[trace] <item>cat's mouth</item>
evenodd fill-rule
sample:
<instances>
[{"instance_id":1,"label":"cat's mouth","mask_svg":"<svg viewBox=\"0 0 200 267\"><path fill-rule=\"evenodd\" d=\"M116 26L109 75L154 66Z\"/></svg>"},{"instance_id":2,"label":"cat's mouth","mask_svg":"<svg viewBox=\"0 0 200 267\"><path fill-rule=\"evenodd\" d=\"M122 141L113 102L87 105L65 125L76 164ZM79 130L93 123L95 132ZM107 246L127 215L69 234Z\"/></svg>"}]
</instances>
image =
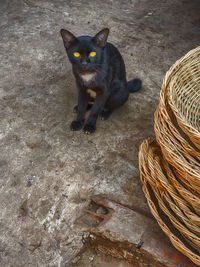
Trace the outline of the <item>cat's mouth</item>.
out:
<instances>
[{"instance_id":1,"label":"cat's mouth","mask_svg":"<svg viewBox=\"0 0 200 267\"><path fill-rule=\"evenodd\" d=\"M81 66L80 64L79 68L78 68L80 73L83 74L88 73L92 73L94 71L91 67L87 66L83 65L85 66Z\"/></svg>"},{"instance_id":2,"label":"cat's mouth","mask_svg":"<svg viewBox=\"0 0 200 267\"><path fill-rule=\"evenodd\" d=\"M91 73L95 72L96 68L96 66L93 66L89 64L80 64L79 63L78 68L79 73L83 74L87 73Z\"/></svg>"}]
</instances>

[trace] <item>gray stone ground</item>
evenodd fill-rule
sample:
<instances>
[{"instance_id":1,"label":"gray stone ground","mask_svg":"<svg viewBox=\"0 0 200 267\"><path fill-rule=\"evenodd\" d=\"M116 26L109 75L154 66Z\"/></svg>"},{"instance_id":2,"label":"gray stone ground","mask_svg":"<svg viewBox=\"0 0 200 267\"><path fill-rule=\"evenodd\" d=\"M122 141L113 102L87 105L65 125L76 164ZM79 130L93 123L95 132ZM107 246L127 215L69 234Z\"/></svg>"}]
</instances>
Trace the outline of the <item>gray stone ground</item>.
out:
<instances>
[{"instance_id":1,"label":"gray stone ground","mask_svg":"<svg viewBox=\"0 0 200 267\"><path fill-rule=\"evenodd\" d=\"M91 195L100 193L111 199L143 212L150 213L141 189L138 167L138 147L144 138L153 136L153 116L157 103L163 75L177 59L191 49L199 45L200 7L199 1L149 0L82 0L67 1L61 0L0 0L0 7L0 174L0 266L68 266L82 246L82 233L74 222L88 202ZM59 32L60 28L65 28L77 35L92 35L104 27L109 27L111 31L108 39L119 48L125 60L128 78L140 77L144 83L141 91L131 95L127 103L113 114L108 121L97 121L97 131L89 137L82 132L73 132L68 128L74 116L72 110L76 102L77 95L70 64L67 59Z\"/></svg>"}]
</instances>

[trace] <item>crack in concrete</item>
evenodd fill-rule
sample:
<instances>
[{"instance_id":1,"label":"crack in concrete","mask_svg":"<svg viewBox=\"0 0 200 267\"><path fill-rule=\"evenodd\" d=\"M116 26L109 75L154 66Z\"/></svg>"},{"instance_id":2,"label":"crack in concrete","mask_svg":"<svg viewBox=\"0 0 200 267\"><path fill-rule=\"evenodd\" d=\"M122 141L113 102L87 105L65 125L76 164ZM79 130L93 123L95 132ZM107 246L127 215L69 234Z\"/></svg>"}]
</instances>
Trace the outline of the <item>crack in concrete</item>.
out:
<instances>
[{"instance_id":1,"label":"crack in concrete","mask_svg":"<svg viewBox=\"0 0 200 267\"><path fill-rule=\"evenodd\" d=\"M144 241L140 240L140 241L136 247L139 251L142 247L144 243Z\"/></svg>"}]
</instances>

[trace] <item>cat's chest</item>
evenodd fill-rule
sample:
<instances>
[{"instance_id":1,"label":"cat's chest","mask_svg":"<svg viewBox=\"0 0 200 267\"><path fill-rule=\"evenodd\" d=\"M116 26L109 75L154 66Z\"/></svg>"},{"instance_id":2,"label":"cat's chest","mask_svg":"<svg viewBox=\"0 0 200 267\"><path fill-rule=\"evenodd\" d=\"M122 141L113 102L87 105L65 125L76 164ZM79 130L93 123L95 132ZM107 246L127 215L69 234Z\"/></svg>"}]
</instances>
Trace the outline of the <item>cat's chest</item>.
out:
<instances>
[{"instance_id":1,"label":"cat's chest","mask_svg":"<svg viewBox=\"0 0 200 267\"><path fill-rule=\"evenodd\" d=\"M87 91L86 89L87 93L91 96L89 97L96 98L97 94L97 92L96 92L93 87L96 76L96 73L84 73L86 74L81 74L80 77L82 81L82 83L88 88ZM88 89L90 88L92 88L94 89Z\"/></svg>"},{"instance_id":2,"label":"cat's chest","mask_svg":"<svg viewBox=\"0 0 200 267\"><path fill-rule=\"evenodd\" d=\"M97 96L97 92L96 91L91 89L88 89L86 90L87 92L90 96L90 97L95 99Z\"/></svg>"},{"instance_id":3,"label":"cat's chest","mask_svg":"<svg viewBox=\"0 0 200 267\"><path fill-rule=\"evenodd\" d=\"M99 82L97 82L98 78L98 77L97 73L93 72L94 73L89 73L79 74L80 79L82 80L82 84L83 84L86 89L87 87L86 92L91 96L89 97L95 98L100 95L102 95L104 90L103 90L102 86L99 86Z\"/></svg>"},{"instance_id":4,"label":"cat's chest","mask_svg":"<svg viewBox=\"0 0 200 267\"><path fill-rule=\"evenodd\" d=\"M84 74L80 74L80 76L83 82L85 83L89 83L93 81L94 81L96 74L97 73L86 73Z\"/></svg>"},{"instance_id":5,"label":"cat's chest","mask_svg":"<svg viewBox=\"0 0 200 267\"><path fill-rule=\"evenodd\" d=\"M82 80L82 84L84 84L84 86L89 87L90 87L94 84L97 74L94 72L90 73L79 74L80 79Z\"/></svg>"}]
</instances>

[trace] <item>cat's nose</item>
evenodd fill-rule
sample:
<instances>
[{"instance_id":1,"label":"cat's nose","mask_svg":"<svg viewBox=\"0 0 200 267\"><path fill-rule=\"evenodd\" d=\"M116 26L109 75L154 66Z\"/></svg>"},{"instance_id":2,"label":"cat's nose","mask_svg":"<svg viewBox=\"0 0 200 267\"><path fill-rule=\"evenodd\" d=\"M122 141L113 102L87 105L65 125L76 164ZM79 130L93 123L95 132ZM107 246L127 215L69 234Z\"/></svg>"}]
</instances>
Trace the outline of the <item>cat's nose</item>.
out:
<instances>
[{"instance_id":1,"label":"cat's nose","mask_svg":"<svg viewBox=\"0 0 200 267\"><path fill-rule=\"evenodd\" d=\"M87 65L87 63L88 63L86 59L83 59L81 63L83 64L81 65Z\"/></svg>"}]
</instances>

